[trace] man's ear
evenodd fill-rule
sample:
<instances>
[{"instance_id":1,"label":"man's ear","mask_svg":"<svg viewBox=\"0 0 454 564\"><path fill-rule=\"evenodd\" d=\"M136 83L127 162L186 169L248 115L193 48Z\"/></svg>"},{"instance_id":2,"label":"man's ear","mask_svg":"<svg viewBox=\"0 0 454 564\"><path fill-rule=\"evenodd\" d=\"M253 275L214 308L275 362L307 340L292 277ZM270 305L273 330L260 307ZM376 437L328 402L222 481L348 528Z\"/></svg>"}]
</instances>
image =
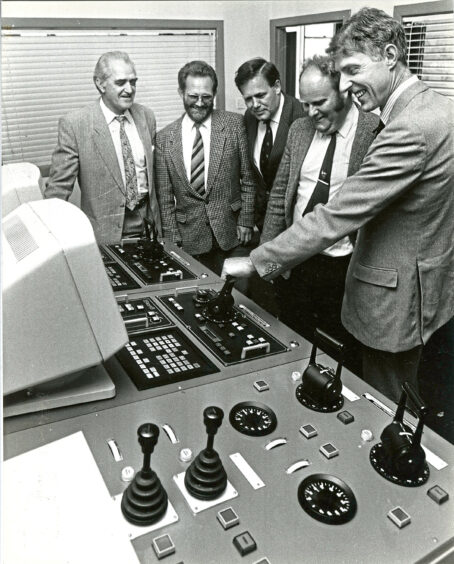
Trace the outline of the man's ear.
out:
<instances>
[{"instance_id":1,"label":"man's ear","mask_svg":"<svg viewBox=\"0 0 454 564\"><path fill-rule=\"evenodd\" d=\"M281 83L279 79L277 79L273 86L276 90L276 93L279 94L281 93L282 89Z\"/></svg>"},{"instance_id":2,"label":"man's ear","mask_svg":"<svg viewBox=\"0 0 454 564\"><path fill-rule=\"evenodd\" d=\"M397 48L394 44L390 43L385 46L385 51L384 49L386 63L390 69L390 71L394 69L399 59L399 53Z\"/></svg>"},{"instance_id":3,"label":"man's ear","mask_svg":"<svg viewBox=\"0 0 454 564\"><path fill-rule=\"evenodd\" d=\"M184 99L184 91L179 88L178 89L177 91L182 100Z\"/></svg>"},{"instance_id":4,"label":"man's ear","mask_svg":"<svg viewBox=\"0 0 454 564\"><path fill-rule=\"evenodd\" d=\"M100 94L104 94L105 92L104 84L98 77L94 77L94 83L97 89Z\"/></svg>"}]
</instances>

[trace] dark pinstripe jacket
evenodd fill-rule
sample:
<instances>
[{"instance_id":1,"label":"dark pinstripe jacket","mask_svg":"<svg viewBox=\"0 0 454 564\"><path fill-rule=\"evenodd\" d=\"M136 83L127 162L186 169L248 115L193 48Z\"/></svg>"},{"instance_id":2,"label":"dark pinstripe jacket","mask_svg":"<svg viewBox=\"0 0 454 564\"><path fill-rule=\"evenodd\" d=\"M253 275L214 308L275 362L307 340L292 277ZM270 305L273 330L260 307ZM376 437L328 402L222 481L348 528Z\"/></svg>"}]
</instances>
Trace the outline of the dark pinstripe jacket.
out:
<instances>
[{"instance_id":1,"label":"dark pinstripe jacket","mask_svg":"<svg viewBox=\"0 0 454 564\"><path fill-rule=\"evenodd\" d=\"M156 141L155 162L157 195L160 209L164 237L176 243L182 243L183 249L190 254L199 254L207 252L212 248L214 235L220 247L224 250L228 250L238 245L237 226L253 227L255 186L247 153L246 133L241 115L227 111L214 110L212 114L209 168L207 179L206 194L200 195L192 188L188 180L183 157L182 134L182 117L167 126L157 134Z\"/></svg>"}]
</instances>

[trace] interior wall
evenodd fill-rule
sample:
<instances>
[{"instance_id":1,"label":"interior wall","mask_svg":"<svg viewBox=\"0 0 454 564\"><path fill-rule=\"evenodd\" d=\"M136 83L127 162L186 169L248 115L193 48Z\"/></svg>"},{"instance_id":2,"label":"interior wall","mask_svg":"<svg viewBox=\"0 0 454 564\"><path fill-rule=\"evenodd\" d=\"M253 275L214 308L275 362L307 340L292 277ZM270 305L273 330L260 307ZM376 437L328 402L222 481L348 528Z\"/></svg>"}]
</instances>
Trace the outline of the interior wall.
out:
<instances>
[{"instance_id":1,"label":"interior wall","mask_svg":"<svg viewBox=\"0 0 454 564\"><path fill-rule=\"evenodd\" d=\"M164 0L149 0L114 2L93 0L89 2L83 1L16 1L2 0L2 17L53 18L133 19L224 20L225 81L226 85L225 98L227 111L243 111L244 106L233 80L234 74L239 65L246 60L255 56L262 56L268 59L270 55L270 19L284 18L307 14L343 10L350 8L353 12L365 5L374 5L392 14L394 5L408 3L408 0L376 0L372 3L365 0L324 0L314 6L313 0L263 0L259 1L237 0L225 0L221 1L209 0L198 1ZM414 4L426 0L413 0Z\"/></svg>"}]
</instances>

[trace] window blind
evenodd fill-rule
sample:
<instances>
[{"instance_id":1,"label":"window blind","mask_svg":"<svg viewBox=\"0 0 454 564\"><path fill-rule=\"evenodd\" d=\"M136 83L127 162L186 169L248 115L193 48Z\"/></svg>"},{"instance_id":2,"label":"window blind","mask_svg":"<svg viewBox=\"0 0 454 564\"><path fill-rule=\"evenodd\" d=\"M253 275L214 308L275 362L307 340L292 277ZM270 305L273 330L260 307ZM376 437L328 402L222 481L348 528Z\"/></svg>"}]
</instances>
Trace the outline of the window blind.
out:
<instances>
[{"instance_id":1,"label":"window blind","mask_svg":"<svg viewBox=\"0 0 454 564\"><path fill-rule=\"evenodd\" d=\"M182 103L177 91L177 72L189 60L199 59L204 60L215 68L216 42L216 30L132 31L128 30L61 31L29 30L9 32L5 30L2 35L2 163L29 161L44 169L50 164L51 156L57 142L58 121L60 117L95 100L99 96L93 82L93 70L100 55L106 51L119 50L128 52L136 67L138 79L135 101L152 108L156 116L158 130L181 115L183 111Z\"/></svg>"},{"instance_id":2,"label":"window blind","mask_svg":"<svg viewBox=\"0 0 454 564\"><path fill-rule=\"evenodd\" d=\"M403 21L408 47L408 55L407 60L410 70L431 87L444 95L454 98L454 27L452 14L439 15L412 17L404 17Z\"/></svg>"}]
</instances>

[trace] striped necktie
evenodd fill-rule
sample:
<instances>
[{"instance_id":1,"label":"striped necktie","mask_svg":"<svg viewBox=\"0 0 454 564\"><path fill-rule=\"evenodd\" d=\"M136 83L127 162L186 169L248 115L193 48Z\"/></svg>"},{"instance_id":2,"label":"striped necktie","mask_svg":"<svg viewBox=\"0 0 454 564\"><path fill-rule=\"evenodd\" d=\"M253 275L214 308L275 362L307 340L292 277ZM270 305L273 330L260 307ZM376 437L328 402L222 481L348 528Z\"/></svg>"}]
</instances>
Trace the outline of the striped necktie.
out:
<instances>
[{"instance_id":1,"label":"striped necktie","mask_svg":"<svg viewBox=\"0 0 454 564\"><path fill-rule=\"evenodd\" d=\"M190 182L193 189L200 195L204 195L205 191L205 176L204 153L204 149L203 140L200 131L200 126L203 124L195 123L196 132L192 151L191 162L191 178Z\"/></svg>"},{"instance_id":2,"label":"striped necktie","mask_svg":"<svg viewBox=\"0 0 454 564\"><path fill-rule=\"evenodd\" d=\"M138 202L138 193L137 178L135 164L131 146L125 130L125 122L126 116L122 115L114 117L120 124L120 138L125 174L125 187L126 205L131 211L135 208Z\"/></svg>"}]
</instances>

